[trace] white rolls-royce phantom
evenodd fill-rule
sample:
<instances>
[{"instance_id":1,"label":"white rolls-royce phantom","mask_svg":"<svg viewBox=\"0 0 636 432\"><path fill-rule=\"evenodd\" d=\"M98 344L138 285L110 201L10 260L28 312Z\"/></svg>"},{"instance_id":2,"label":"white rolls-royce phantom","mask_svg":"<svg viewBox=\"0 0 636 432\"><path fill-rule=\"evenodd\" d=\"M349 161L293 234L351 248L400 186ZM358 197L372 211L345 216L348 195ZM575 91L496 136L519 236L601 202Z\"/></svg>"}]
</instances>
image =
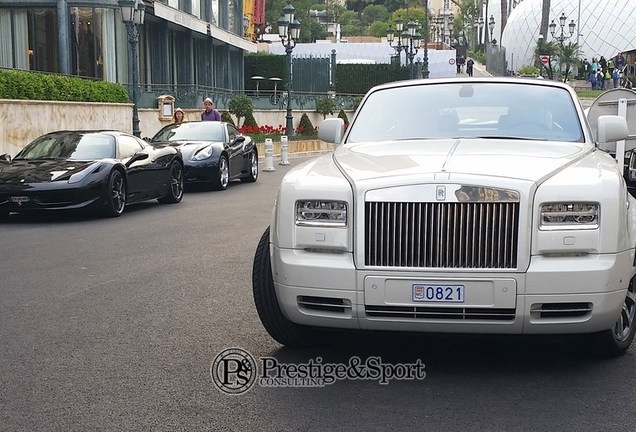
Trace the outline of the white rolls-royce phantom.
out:
<instances>
[{"instance_id":1,"label":"white rolls-royce phantom","mask_svg":"<svg viewBox=\"0 0 636 432\"><path fill-rule=\"evenodd\" d=\"M302 163L283 178L273 210L271 222L258 244L253 265L253 288L256 307L264 327L277 342L292 346L313 344L321 328L468 333L548 334L589 333L597 348L608 355L619 355L629 348L635 333L636 295L635 290L636 200L629 194L623 176L623 153L615 157L617 143L628 138L627 121L619 115L600 115L593 131L573 90L565 84L543 80L504 78L406 80L373 88L366 94L348 128L340 119L328 119L319 126L319 138L337 144L335 152ZM627 140L626 151L634 146Z\"/></svg>"}]
</instances>

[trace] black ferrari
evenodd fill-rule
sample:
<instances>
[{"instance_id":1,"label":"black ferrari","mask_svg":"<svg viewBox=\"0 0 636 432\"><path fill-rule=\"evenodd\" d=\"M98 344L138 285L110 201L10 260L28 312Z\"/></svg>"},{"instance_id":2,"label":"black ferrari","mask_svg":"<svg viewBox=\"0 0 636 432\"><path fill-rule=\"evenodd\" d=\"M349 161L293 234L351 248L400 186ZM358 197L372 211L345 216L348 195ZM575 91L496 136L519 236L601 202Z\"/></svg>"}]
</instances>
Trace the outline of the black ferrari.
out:
<instances>
[{"instance_id":1,"label":"black ferrari","mask_svg":"<svg viewBox=\"0 0 636 432\"><path fill-rule=\"evenodd\" d=\"M154 146L132 135L116 131L58 131L43 135L30 143L12 159L6 155L0 156L0 216L13 212L25 212L43 210L97 209L108 216L118 216L123 213L126 205L157 198L161 203L179 203L183 195L184 171L182 157L178 150L170 146Z\"/></svg>"},{"instance_id":2,"label":"black ferrari","mask_svg":"<svg viewBox=\"0 0 636 432\"><path fill-rule=\"evenodd\" d=\"M225 190L231 180L239 179L244 182L255 182L258 177L258 151L256 145L250 137L242 134L230 123L213 121L199 121L166 125L149 142L153 144L168 144L179 148L183 156L185 168L185 181L191 183L207 183L213 188L219 190Z\"/></svg>"}]
</instances>

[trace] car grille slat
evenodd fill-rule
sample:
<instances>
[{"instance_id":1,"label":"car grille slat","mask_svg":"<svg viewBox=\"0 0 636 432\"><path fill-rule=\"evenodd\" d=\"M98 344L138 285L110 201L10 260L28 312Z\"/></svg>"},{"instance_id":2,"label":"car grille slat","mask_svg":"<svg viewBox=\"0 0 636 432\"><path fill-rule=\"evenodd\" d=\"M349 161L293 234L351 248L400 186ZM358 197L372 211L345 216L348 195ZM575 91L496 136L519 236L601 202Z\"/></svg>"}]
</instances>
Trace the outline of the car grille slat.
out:
<instances>
[{"instance_id":1,"label":"car grille slat","mask_svg":"<svg viewBox=\"0 0 636 432\"><path fill-rule=\"evenodd\" d=\"M445 307L445 308L430 306L390 306L384 305L380 306L366 305L365 312L368 317L375 318L421 319L438 320L475 320L498 321L511 321L515 319L515 308L489 308L467 307Z\"/></svg>"},{"instance_id":2,"label":"car grille slat","mask_svg":"<svg viewBox=\"0 0 636 432\"><path fill-rule=\"evenodd\" d=\"M517 268L517 246L519 230L519 202L477 202L427 203L405 202L367 202L365 210L365 262L367 266L392 267L463 268Z\"/></svg>"}]
</instances>

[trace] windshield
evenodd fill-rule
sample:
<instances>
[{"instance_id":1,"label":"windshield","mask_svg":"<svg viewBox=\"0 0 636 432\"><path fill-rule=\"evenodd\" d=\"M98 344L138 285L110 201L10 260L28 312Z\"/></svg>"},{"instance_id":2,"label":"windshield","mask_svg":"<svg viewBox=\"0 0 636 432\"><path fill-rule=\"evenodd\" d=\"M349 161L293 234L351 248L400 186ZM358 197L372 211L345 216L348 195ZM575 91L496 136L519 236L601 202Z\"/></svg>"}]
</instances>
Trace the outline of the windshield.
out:
<instances>
[{"instance_id":1,"label":"windshield","mask_svg":"<svg viewBox=\"0 0 636 432\"><path fill-rule=\"evenodd\" d=\"M350 129L346 142L367 142L391 140L442 138L490 138L582 142L584 138L580 121L572 98L569 92L562 88L533 85L522 81L513 83L486 83L428 84L385 89L372 93L364 103Z\"/></svg>"},{"instance_id":2,"label":"windshield","mask_svg":"<svg viewBox=\"0 0 636 432\"><path fill-rule=\"evenodd\" d=\"M208 141L221 142L225 141L224 124L220 122L188 122L190 123L172 124L167 126L162 129L152 138L151 142L182 141Z\"/></svg>"},{"instance_id":3,"label":"windshield","mask_svg":"<svg viewBox=\"0 0 636 432\"><path fill-rule=\"evenodd\" d=\"M29 160L42 159L92 160L108 158L115 158L116 154L115 138L109 134L90 132L92 133L70 132L59 132L45 135L34 140L30 144L17 154L15 159L25 159Z\"/></svg>"}]
</instances>

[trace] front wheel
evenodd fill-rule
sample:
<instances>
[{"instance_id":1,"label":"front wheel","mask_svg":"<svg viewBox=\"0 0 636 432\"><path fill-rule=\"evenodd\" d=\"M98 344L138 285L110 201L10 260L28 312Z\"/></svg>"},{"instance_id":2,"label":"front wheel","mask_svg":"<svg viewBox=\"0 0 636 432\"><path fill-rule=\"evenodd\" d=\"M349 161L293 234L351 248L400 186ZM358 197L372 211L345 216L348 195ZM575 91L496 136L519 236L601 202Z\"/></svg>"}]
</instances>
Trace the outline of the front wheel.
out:
<instances>
[{"instance_id":1,"label":"front wheel","mask_svg":"<svg viewBox=\"0 0 636 432\"><path fill-rule=\"evenodd\" d=\"M636 289L634 285L634 279L631 280L620 315L616 323L611 329L595 334L598 349L600 354L606 357L615 357L624 354L629 348L634 338L636 331Z\"/></svg>"},{"instance_id":2,"label":"front wheel","mask_svg":"<svg viewBox=\"0 0 636 432\"><path fill-rule=\"evenodd\" d=\"M319 334L317 329L296 324L286 318L281 310L277 299L272 276L269 245L269 237L270 229L268 226L260 240L254 257L252 279L254 300L259 317L263 325L272 338L284 345L294 347L306 346L317 342Z\"/></svg>"},{"instance_id":3,"label":"front wheel","mask_svg":"<svg viewBox=\"0 0 636 432\"><path fill-rule=\"evenodd\" d=\"M107 188L107 204L105 212L106 216L113 217L117 217L123 214L126 203L126 183L123 175L120 170L115 169L111 173L108 179Z\"/></svg>"},{"instance_id":4,"label":"front wheel","mask_svg":"<svg viewBox=\"0 0 636 432\"><path fill-rule=\"evenodd\" d=\"M249 172L247 176L241 178L241 182L256 182L258 177L259 170L258 165L258 157L256 151L252 150L249 157Z\"/></svg>"},{"instance_id":5,"label":"front wheel","mask_svg":"<svg viewBox=\"0 0 636 432\"><path fill-rule=\"evenodd\" d=\"M226 190L229 182L229 165L227 157L225 155L221 155L219 159L218 166L218 171L216 175L216 178L212 180L211 185L213 189L218 190Z\"/></svg>"},{"instance_id":6,"label":"front wheel","mask_svg":"<svg viewBox=\"0 0 636 432\"><path fill-rule=\"evenodd\" d=\"M170 168L169 189L165 196L157 200L162 204L167 203L178 203L182 200L184 188L184 184L183 167L181 163L177 160L172 162Z\"/></svg>"}]
</instances>

